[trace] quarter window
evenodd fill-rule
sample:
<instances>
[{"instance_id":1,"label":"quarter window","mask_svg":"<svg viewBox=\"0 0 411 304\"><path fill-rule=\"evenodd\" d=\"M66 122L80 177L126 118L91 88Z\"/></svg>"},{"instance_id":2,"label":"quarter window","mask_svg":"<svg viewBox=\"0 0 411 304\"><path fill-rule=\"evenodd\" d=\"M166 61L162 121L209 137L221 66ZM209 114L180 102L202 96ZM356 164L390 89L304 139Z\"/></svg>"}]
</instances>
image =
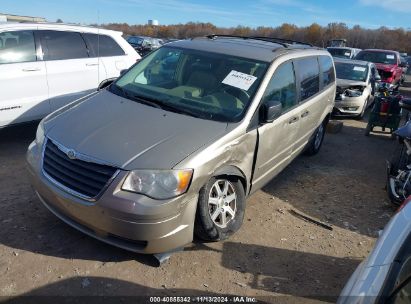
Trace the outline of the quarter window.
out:
<instances>
[{"instance_id":1,"label":"quarter window","mask_svg":"<svg viewBox=\"0 0 411 304\"><path fill-rule=\"evenodd\" d=\"M297 104L296 83L294 70L292 62L288 62L279 66L272 77L268 85L265 93L263 97L263 102L273 101L277 101L281 102L283 111L284 113Z\"/></svg>"},{"instance_id":2,"label":"quarter window","mask_svg":"<svg viewBox=\"0 0 411 304\"><path fill-rule=\"evenodd\" d=\"M310 57L296 60L296 66L299 76L300 81L301 101L303 101L311 97L319 92L319 82L320 84L319 75L319 67L317 57Z\"/></svg>"},{"instance_id":3,"label":"quarter window","mask_svg":"<svg viewBox=\"0 0 411 304\"><path fill-rule=\"evenodd\" d=\"M102 35L85 33L83 36L85 39L90 50L90 57L99 57L118 56L125 55L124 51L117 43L114 39L106 35Z\"/></svg>"},{"instance_id":4,"label":"quarter window","mask_svg":"<svg viewBox=\"0 0 411 304\"><path fill-rule=\"evenodd\" d=\"M33 33L32 31L14 31L12 32L4 32L0 33L0 64L13 63L25 62L29 62L36 61L36 51Z\"/></svg>"},{"instance_id":5,"label":"quarter window","mask_svg":"<svg viewBox=\"0 0 411 304\"><path fill-rule=\"evenodd\" d=\"M319 56L319 60L322 76L322 87L326 87L327 86L335 81L335 75L333 63L332 59L328 56Z\"/></svg>"},{"instance_id":6,"label":"quarter window","mask_svg":"<svg viewBox=\"0 0 411 304\"><path fill-rule=\"evenodd\" d=\"M62 60L69 59L88 58L88 51L84 41L80 34L76 32L52 31L39 31L40 38L44 54L44 60Z\"/></svg>"}]
</instances>

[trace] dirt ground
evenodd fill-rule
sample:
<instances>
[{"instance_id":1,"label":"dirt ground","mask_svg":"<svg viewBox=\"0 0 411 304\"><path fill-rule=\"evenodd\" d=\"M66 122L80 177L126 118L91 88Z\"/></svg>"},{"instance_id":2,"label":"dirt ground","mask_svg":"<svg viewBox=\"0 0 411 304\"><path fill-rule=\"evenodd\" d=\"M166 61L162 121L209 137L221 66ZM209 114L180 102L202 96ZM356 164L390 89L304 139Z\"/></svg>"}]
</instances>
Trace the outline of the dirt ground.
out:
<instances>
[{"instance_id":1,"label":"dirt ground","mask_svg":"<svg viewBox=\"0 0 411 304\"><path fill-rule=\"evenodd\" d=\"M24 159L26 148L35 135L35 124L0 131L0 297L0 302L10 296L36 295L51 296L73 296L86 295L105 296L170 295L226 295L257 296L269 302L334 302L348 278L360 262L370 251L378 234L396 210L388 202L384 188L385 180L385 161L393 151L395 142L382 135L364 136L365 121L345 119L342 133L327 134L321 152L313 157L301 156L266 186L248 199L244 223L240 231L228 241L216 243L194 243L175 255L161 267L156 267L153 256L138 255L101 243L76 231L59 220L42 206L28 182ZM291 214L292 209L329 224L333 227L331 231L304 221Z\"/></svg>"}]
</instances>

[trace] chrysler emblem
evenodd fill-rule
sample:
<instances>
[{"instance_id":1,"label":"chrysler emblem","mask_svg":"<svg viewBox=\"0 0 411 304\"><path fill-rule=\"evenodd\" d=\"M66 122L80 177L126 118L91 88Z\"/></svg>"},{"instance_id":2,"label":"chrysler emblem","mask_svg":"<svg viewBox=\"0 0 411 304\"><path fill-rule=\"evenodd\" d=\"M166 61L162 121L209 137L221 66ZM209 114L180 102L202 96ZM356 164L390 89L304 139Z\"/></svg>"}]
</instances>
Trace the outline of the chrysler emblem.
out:
<instances>
[{"instance_id":1,"label":"chrysler emblem","mask_svg":"<svg viewBox=\"0 0 411 304\"><path fill-rule=\"evenodd\" d=\"M76 159L76 152L73 150L69 150L67 153L68 158L73 160Z\"/></svg>"}]
</instances>

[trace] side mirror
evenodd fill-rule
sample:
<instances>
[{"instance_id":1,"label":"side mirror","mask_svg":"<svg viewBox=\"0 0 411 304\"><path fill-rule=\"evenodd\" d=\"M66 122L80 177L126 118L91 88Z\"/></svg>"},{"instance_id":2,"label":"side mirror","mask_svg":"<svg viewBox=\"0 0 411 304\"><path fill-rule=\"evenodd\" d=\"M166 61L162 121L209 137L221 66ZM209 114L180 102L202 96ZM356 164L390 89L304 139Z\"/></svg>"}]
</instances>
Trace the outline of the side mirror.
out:
<instances>
[{"instance_id":1,"label":"side mirror","mask_svg":"<svg viewBox=\"0 0 411 304\"><path fill-rule=\"evenodd\" d=\"M271 100L267 102L261 107L261 122L264 123L269 123L273 122L276 118L280 116L282 112L282 105L280 101L272 100Z\"/></svg>"},{"instance_id":2,"label":"side mirror","mask_svg":"<svg viewBox=\"0 0 411 304\"><path fill-rule=\"evenodd\" d=\"M97 91L99 91L107 87L113 83L117 78L109 78L104 80L99 84L99 85L97 89Z\"/></svg>"},{"instance_id":3,"label":"side mirror","mask_svg":"<svg viewBox=\"0 0 411 304\"><path fill-rule=\"evenodd\" d=\"M124 75L127 71L128 73L128 69L124 69L120 71L120 76Z\"/></svg>"}]
</instances>

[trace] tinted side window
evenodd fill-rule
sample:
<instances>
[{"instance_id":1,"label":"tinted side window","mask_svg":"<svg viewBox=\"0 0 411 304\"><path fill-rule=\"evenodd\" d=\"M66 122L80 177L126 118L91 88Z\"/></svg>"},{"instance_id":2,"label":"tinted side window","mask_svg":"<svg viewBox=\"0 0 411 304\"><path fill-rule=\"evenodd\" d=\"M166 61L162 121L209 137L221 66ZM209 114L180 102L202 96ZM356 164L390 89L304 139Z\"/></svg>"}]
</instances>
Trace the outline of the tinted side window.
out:
<instances>
[{"instance_id":1,"label":"tinted side window","mask_svg":"<svg viewBox=\"0 0 411 304\"><path fill-rule=\"evenodd\" d=\"M95 57L120 56L125 54L124 50L119 46L115 40L110 37L105 35L101 35L85 33L83 36L85 39L90 50L90 56Z\"/></svg>"},{"instance_id":2,"label":"tinted side window","mask_svg":"<svg viewBox=\"0 0 411 304\"><path fill-rule=\"evenodd\" d=\"M36 52L34 38L32 31L15 31L11 32L4 32L0 33L0 64L10 63L27 62L36 61Z\"/></svg>"},{"instance_id":3,"label":"tinted side window","mask_svg":"<svg viewBox=\"0 0 411 304\"><path fill-rule=\"evenodd\" d=\"M292 62L286 62L278 67L271 79L264 94L263 98L263 102L266 102L272 100L281 102L283 108L283 112L285 112L297 104L296 83L294 70Z\"/></svg>"},{"instance_id":4,"label":"tinted side window","mask_svg":"<svg viewBox=\"0 0 411 304\"><path fill-rule=\"evenodd\" d=\"M40 39L44 54L44 60L60 60L69 59L88 58L88 51L84 41L80 34L76 32L52 31L39 31Z\"/></svg>"},{"instance_id":5,"label":"tinted side window","mask_svg":"<svg viewBox=\"0 0 411 304\"><path fill-rule=\"evenodd\" d=\"M335 75L334 71L333 62L331 58L327 56L319 56L319 60L322 76L322 87L326 87L327 86L335 81Z\"/></svg>"},{"instance_id":6,"label":"tinted side window","mask_svg":"<svg viewBox=\"0 0 411 304\"><path fill-rule=\"evenodd\" d=\"M309 98L319 92L319 67L317 57L309 57L305 58L296 60L296 67L299 74L301 95L301 102Z\"/></svg>"}]
</instances>

